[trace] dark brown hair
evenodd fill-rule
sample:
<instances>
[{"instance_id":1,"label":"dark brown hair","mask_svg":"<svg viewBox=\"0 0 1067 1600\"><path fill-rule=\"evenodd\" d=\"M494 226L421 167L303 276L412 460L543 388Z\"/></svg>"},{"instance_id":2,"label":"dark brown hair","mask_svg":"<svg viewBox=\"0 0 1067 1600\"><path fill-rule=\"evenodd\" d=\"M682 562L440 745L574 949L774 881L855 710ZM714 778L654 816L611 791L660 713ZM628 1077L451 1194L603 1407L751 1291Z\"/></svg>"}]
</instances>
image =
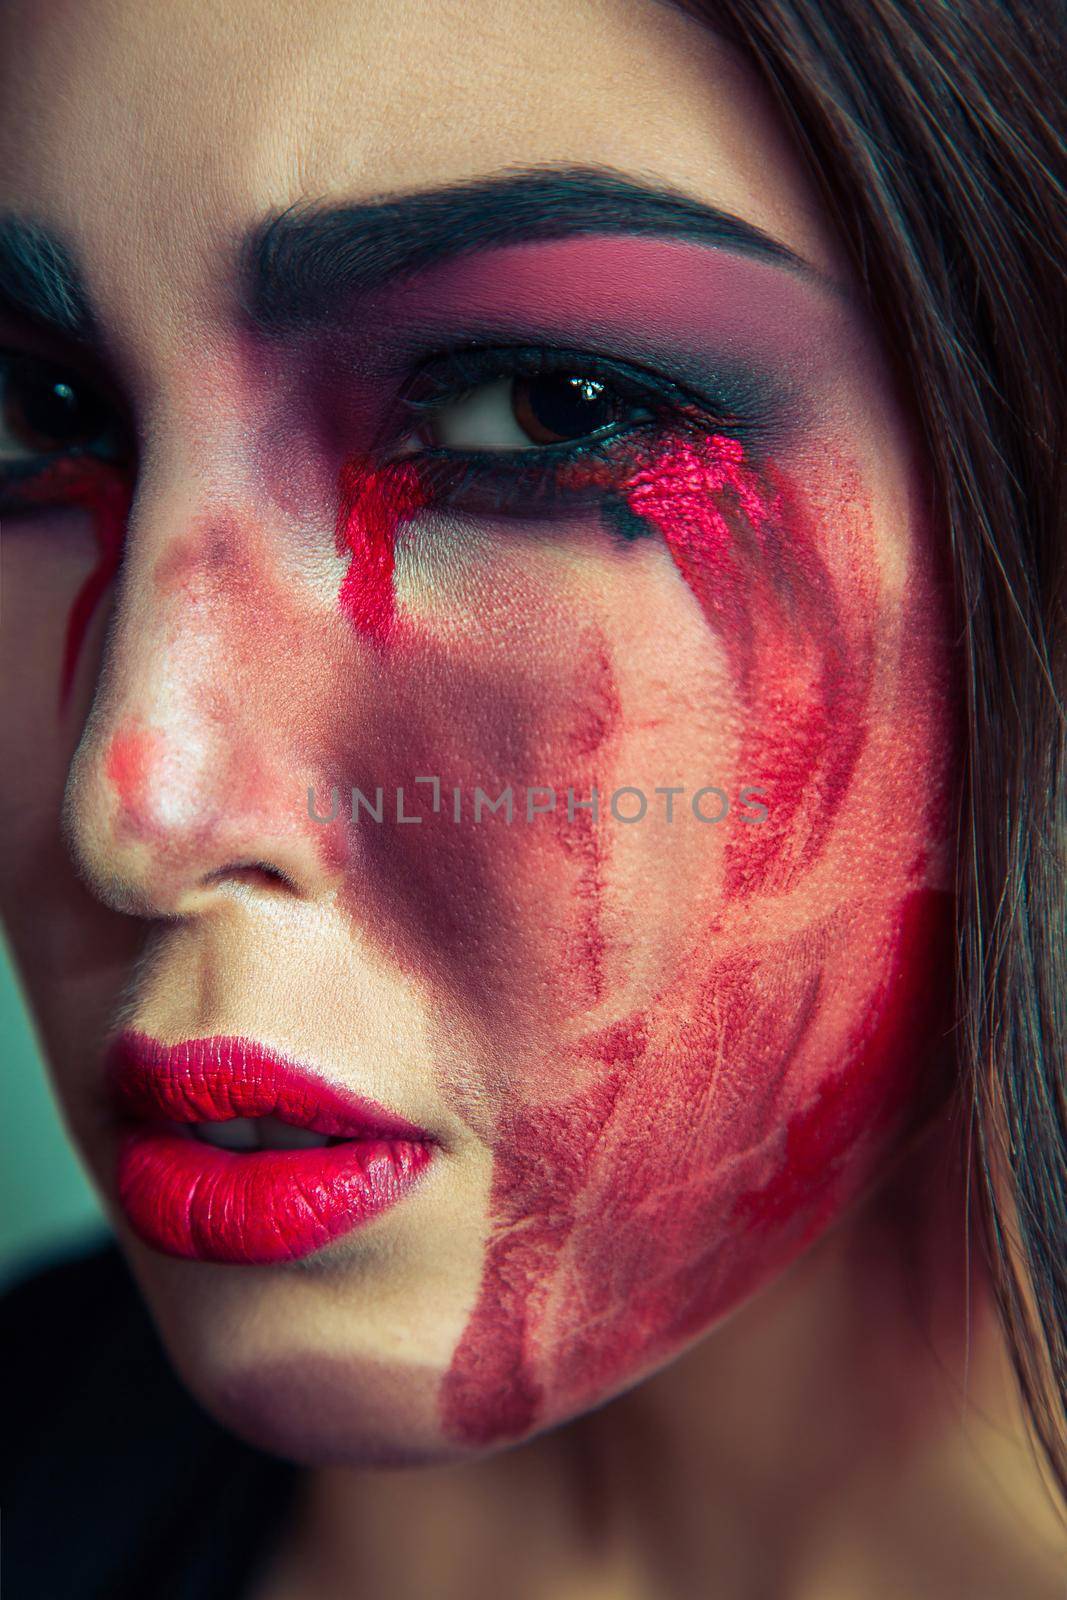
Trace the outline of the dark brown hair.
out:
<instances>
[{"instance_id":1,"label":"dark brown hair","mask_svg":"<svg viewBox=\"0 0 1067 1600\"><path fill-rule=\"evenodd\" d=\"M960 1092L970 1124L971 1167L994 1289L1030 1417L1061 1489L1067 1497L1067 909L1064 684L1065 628L1065 501L1067 180L1062 112L1064 12L1043 0L729 0L719 5L683 0L679 8L707 23L756 63L805 155L911 393L924 436L937 518L951 549L965 690L966 746L958 840L958 1049Z\"/></svg>"}]
</instances>

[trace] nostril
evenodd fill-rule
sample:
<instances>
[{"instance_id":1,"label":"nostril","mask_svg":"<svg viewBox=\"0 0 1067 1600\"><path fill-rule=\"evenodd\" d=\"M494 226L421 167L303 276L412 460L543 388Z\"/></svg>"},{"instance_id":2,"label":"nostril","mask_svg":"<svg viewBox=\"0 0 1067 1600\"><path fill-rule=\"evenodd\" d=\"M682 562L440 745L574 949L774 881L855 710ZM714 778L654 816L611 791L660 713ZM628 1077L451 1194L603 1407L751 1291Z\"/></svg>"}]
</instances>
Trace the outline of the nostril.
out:
<instances>
[{"instance_id":1,"label":"nostril","mask_svg":"<svg viewBox=\"0 0 1067 1600\"><path fill-rule=\"evenodd\" d=\"M239 862L229 864L210 873L203 880L205 884L240 884L252 888L290 894L296 892L296 886L287 874L275 866L262 862Z\"/></svg>"}]
</instances>

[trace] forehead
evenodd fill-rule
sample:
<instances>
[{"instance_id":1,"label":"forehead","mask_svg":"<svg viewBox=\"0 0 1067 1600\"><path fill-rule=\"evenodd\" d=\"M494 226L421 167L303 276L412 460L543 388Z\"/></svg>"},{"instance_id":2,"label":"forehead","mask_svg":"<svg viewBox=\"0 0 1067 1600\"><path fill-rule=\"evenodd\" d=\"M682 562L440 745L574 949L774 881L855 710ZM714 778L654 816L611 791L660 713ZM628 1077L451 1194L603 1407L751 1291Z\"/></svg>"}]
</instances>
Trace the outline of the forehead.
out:
<instances>
[{"instance_id":1,"label":"forehead","mask_svg":"<svg viewBox=\"0 0 1067 1600\"><path fill-rule=\"evenodd\" d=\"M833 246L782 129L750 72L712 34L657 0L433 0L317 0L297 6L269 0L169 0L168 6L146 7L135 0L13 0L0 17L0 59L7 64L0 97L0 206L31 217L68 240L82 262L96 303L120 325L157 325L212 297L212 284L232 261L233 245L265 215L306 199L351 200L421 189L521 166L596 163L676 186L772 233L810 260L835 270Z\"/></svg>"}]
</instances>

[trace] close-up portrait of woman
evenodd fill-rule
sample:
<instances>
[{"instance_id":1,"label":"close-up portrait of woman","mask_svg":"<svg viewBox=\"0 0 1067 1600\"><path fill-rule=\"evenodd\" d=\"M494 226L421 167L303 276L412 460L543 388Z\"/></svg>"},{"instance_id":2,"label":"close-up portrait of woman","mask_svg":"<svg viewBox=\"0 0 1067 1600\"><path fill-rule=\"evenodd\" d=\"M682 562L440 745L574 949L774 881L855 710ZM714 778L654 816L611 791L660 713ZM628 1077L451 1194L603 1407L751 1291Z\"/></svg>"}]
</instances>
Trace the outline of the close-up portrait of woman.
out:
<instances>
[{"instance_id":1,"label":"close-up portrait of woman","mask_svg":"<svg viewBox=\"0 0 1067 1600\"><path fill-rule=\"evenodd\" d=\"M5 1600L1062 1600L1067 1591L1067 773L1064 712L1067 179L1062 11L1050 0L4 0L0 5L1 914L10 962L0 1160L18 1179L22 1219L4 1235L2 1563ZM45 1226L78 1163L99 1222L89 1236Z\"/></svg>"}]
</instances>

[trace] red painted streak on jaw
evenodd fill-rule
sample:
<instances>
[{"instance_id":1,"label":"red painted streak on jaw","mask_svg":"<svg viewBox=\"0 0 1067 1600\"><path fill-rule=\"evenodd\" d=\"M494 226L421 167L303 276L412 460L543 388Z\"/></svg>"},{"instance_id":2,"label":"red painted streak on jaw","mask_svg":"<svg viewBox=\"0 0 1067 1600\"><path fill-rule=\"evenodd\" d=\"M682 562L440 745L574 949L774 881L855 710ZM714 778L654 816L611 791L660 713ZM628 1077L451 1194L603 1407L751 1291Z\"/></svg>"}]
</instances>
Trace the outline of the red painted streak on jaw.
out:
<instances>
[{"instance_id":1,"label":"red painted streak on jaw","mask_svg":"<svg viewBox=\"0 0 1067 1600\"><path fill-rule=\"evenodd\" d=\"M785 961L786 951L769 952L770 961L795 968L781 992L768 994L760 956L736 954L714 964L701 993L688 1047L666 1052L650 1047L652 1013L612 1026L586 1044L594 1081L564 1104L506 1114L500 1131L491 1200L494 1224L479 1299L441 1389L441 1416L446 1434L467 1446L482 1447L520 1437L543 1422L547 1403L564 1414L579 1410L673 1354L796 1256L868 1181L884 1142L912 1115L923 1076L943 1087L937 1043L947 1022L941 981L951 950L951 897L920 889L906 896L891 924L893 959L838 1067L805 1094L787 1088L789 1065L817 1024L823 999L817 960ZM782 1060L739 1082L735 1063L755 1060L772 1047ZM784 1008L795 1020L780 1036L775 1027Z\"/></svg>"},{"instance_id":2,"label":"red painted streak on jaw","mask_svg":"<svg viewBox=\"0 0 1067 1600\"><path fill-rule=\"evenodd\" d=\"M586 648L576 647L576 658L581 664L582 704L574 729L564 746L567 768L553 783L560 800L554 819L559 844L569 863L573 884L572 922L561 936L561 965L570 975L570 990L574 1004L584 1008L597 1005L604 998L607 942L602 925L604 892L611 855L611 837L594 821L591 807L581 804L569 807L566 796L573 787L575 802L588 801L597 785L596 761L608 752L622 717L622 706L611 656L603 639L595 634Z\"/></svg>"},{"instance_id":3,"label":"red painted streak on jaw","mask_svg":"<svg viewBox=\"0 0 1067 1600\"><path fill-rule=\"evenodd\" d=\"M536 1366L536 1343L554 1283L554 1266L571 1238L597 1146L613 1114L626 1075L634 1070L647 1045L642 1018L614 1025L588 1046L587 1054L598 1072L594 1086L560 1107L507 1114L500 1130L491 1197L495 1225L476 1309L458 1347L441 1390L440 1405L445 1433L467 1444L482 1445L521 1436L537 1423L543 1404L543 1383Z\"/></svg>"},{"instance_id":4,"label":"red painted streak on jaw","mask_svg":"<svg viewBox=\"0 0 1067 1600\"><path fill-rule=\"evenodd\" d=\"M84 639L95 611L120 567L132 491L129 478L110 463L85 457L60 460L17 490L18 502L27 506L57 503L82 507L90 513L98 554L97 562L74 598L68 618L60 676L59 707L61 713L67 705Z\"/></svg>"},{"instance_id":5,"label":"red painted streak on jaw","mask_svg":"<svg viewBox=\"0 0 1067 1600\"><path fill-rule=\"evenodd\" d=\"M807 1217L806 1230L811 1234L833 1218L836 1186L842 1176L843 1158L868 1129L889 1113L903 1116L911 1103L912 1114L921 1119L926 1111L936 1109L951 1085L949 1050L935 1046L927 1064L916 1060L915 1037L937 1042L948 1023L947 1015L939 1015L937 990L925 984L928 969L946 971L954 945L954 902L949 894L928 889L911 892L896 914L891 970L853 1042L852 1058L863 1070L844 1071L821 1084L811 1104L792 1118L784 1133L784 1159L773 1182L740 1198L731 1221L741 1228L783 1226L802 1211L811 1196L822 1194L820 1209Z\"/></svg>"},{"instance_id":6,"label":"red painted streak on jaw","mask_svg":"<svg viewBox=\"0 0 1067 1600\"><path fill-rule=\"evenodd\" d=\"M398 525L427 503L428 495L414 463L403 461L379 467L366 458L354 457L343 464L340 475L340 501L336 529L337 553L351 556L339 595L341 610L359 634L378 644L386 644L396 626L395 567L395 541Z\"/></svg>"}]
</instances>

